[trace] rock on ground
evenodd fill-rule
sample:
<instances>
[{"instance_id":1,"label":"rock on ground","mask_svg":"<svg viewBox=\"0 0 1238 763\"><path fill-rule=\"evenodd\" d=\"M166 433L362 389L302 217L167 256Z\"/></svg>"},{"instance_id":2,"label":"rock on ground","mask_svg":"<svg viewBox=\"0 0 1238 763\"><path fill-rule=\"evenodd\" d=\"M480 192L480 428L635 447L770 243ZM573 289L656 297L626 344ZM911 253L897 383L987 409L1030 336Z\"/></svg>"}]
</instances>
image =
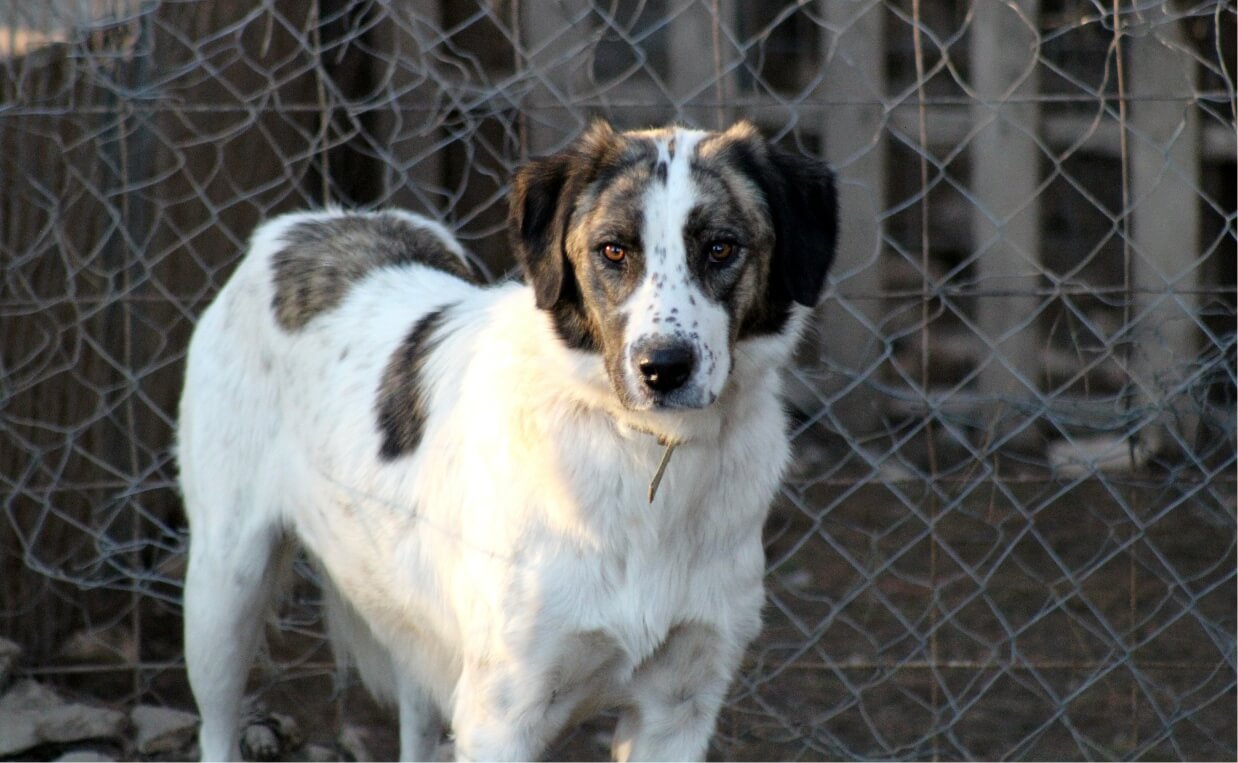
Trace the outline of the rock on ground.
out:
<instances>
[{"instance_id":1,"label":"rock on ground","mask_svg":"<svg viewBox=\"0 0 1238 763\"><path fill-rule=\"evenodd\" d=\"M197 715L169 708L152 705L138 705L131 711L130 717L136 732L137 752L142 755L155 755L177 751L189 745L193 740L199 721Z\"/></svg>"},{"instance_id":2,"label":"rock on ground","mask_svg":"<svg viewBox=\"0 0 1238 763\"><path fill-rule=\"evenodd\" d=\"M55 763L111 763L117 759L104 753L93 750L75 750L66 753L57 758Z\"/></svg>"},{"instance_id":3,"label":"rock on ground","mask_svg":"<svg viewBox=\"0 0 1238 763\"><path fill-rule=\"evenodd\" d=\"M60 657L77 662L114 664L133 664L138 662L138 641L130 627L123 625L85 629L72 634L60 648Z\"/></svg>"},{"instance_id":4,"label":"rock on ground","mask_svg":"<svg viewBox=\"0 0 1238 763\"><path fill-rule=\"evenodd\" d=\"M13 667L19 659L22 651L20 646L14 642L0 637L0 692L5 689L11 677Z\"/></svg>"},{"instance_id":5,"label":"rock on ground","mask_svg":"<svg viewBox=\"0 0 1238 763\"><path fill-rule=\"evenodd\" d=\"M0 710L0 757L18 754L44 744L63 744L97 739L119 740L126 729L129 720L123 712L81 704L71 703L48 708Z\"/></svg>"},{"instance_id":6,"label":"rock on ground","mask_svg":"<svg viewBox=\"0 0 1238 763\"><path fill-rule=\"evenodd\" d=\"M339 756L332 749L322 745L312 744L308 744L301 748L297 755L300 760L308 761L310 763L329 763L339 760Z\"/></svg>"},{"instance_id":7,"label":"rock on ground","mask_svg":"<svg viewBox=\"0 0 1238 763\"><path fill-rule=\"evenodd\" d=\"M64 705L65 701L52 689L31 679L27 679L16 682L0 699L0 713L11 711L45 709Z\"/></svg>"}]
</instances>

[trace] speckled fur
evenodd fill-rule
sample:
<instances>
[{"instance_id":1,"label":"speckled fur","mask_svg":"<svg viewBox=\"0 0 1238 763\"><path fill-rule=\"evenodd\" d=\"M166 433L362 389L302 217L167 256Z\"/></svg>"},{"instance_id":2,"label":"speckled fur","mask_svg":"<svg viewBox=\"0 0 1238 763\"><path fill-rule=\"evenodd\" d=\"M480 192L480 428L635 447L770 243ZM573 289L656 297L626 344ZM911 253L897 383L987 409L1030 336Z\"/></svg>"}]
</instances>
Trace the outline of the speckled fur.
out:
<instances>
[{"instance_id":1,"label":"speckled fur","mask_svg":"<svg viewBox=\"0 0 1238 763\"><path fill-rule=\"evenodd\" d=\"M414 264L423 264L474 282L478 280L476 271L454 239L441 230L400 212L386 211L375 213L351 213L304 221L283 231L279 249L272 258L274 285L273 307L279 325L287 331L299 331L313 318L337 307L353 284L377 268Z\"/></svg>"}]
</instances>

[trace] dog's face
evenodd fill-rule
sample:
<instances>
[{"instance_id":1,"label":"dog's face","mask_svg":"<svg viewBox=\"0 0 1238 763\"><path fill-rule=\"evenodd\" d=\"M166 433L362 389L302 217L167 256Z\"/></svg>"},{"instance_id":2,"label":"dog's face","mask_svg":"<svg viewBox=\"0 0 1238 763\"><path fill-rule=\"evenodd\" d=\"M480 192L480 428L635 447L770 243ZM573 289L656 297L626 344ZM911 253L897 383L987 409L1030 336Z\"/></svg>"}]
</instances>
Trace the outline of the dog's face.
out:
<instances>
[{"instance_id":1,"label":"dog's face","mask_svg":"<svg viewBox=\"0 0 1238 763\"><path fill-rule=\"evenodd\" d=\"M549 312L562 341L576 350L599 353L619 401L632 410L707 407L719 398L732 369L735 347L745 339L785 332L793 302L812 307L819 297L834 250L837 212L832 175L824 163L786 153L770 145L746 122L719 134L681 129L618 133L598 122L563 153L532 161L519 171L512 190L510 224L514 246L540 308Z\"/></svg>"}]
</instances>

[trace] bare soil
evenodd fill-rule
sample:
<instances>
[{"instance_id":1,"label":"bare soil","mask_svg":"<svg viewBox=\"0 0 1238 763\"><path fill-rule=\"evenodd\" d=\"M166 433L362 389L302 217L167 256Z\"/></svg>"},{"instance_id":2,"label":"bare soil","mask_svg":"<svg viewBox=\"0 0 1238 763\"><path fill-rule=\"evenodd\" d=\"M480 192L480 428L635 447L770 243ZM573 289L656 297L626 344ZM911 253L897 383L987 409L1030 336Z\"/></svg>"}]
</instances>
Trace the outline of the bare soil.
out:
<instances>
[{"instance_id":1,"label":"bare soil","mask_svg":"<svg viewBox=\"0 0 1238 763\"><path fill-rule=\"evenodd\" d=\"M1234 760L1238 749L1235 707L1235 532L1233 479L1203 484L1186 480L1144 484L1093 479L1077 483L1040 479L945 480L931 493L919 482L857 484L850 478L809 483L790 491L771 516L766 535L770 570L765 631L753 646L719 725L710 758L718 760L885 759L1161 759ZM339 730L348 725L375 759L394 760L399 746L395 721L354 683L338 687L329 648L320 635L310 586L299 586L266 662L254 671L253 688L259 703L295 718L305 740L348 758ZM168 606L149 614L141 648L145 667L35 673L68 694L119 707L142 701L193 709L180 661L178 613ZM548 754L547 759L607 759L613 718L602 717L571 731ZM34 752L50 759L64 750Z\"/></svg>"}]
</instances>

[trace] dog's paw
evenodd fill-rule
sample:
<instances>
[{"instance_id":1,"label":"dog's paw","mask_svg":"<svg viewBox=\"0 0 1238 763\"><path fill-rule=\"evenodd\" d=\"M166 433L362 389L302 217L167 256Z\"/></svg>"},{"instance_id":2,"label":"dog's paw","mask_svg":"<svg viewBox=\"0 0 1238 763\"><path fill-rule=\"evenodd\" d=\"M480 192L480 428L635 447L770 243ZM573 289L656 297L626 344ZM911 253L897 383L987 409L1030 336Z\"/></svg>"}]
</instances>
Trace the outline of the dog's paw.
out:
<instances>
[{"instance_id":1,"label":"dog's paw","mask_svg":"<svg viewBox=\"0 0 1238 763\"><path fill-rule=\"evenodd\" d=\"M287 753L300 747L302 740L295 720L288 716L255 708L246 713L240 740L241 752L246 759L252 761L274 761L285 757Z\"/></svg>"},{"instance_id":2,"label":"dog's paw","mask_svg":"<svg viewBox=\"0 0 1238 763\"><path fill-rule=\"evenodd\" d=\"M248 725L242 730L240 744L242 753L246 760L255 761L273 761L279 758L281 751L281 745L278 735L268 724L258 722Z\"/></svg>"}]
</instances>

